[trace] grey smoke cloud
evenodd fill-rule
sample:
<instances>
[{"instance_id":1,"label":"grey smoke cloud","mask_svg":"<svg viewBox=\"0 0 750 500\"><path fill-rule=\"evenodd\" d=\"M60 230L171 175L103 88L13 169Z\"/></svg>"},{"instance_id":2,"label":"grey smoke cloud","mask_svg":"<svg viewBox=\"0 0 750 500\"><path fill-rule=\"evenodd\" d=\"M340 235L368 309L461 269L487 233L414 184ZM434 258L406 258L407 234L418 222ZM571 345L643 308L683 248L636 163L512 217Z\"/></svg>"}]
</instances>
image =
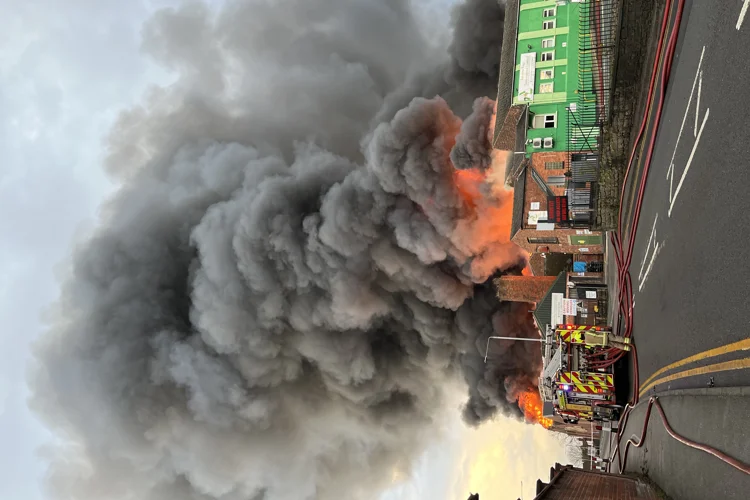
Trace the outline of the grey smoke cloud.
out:
<instances>
[{"instance_id":1,"label":"grey smoke cloud","mask_svg":"<svg viewBox=\"0 0 750 500\"><path fill-rule=\"evenodd\" d=\"M479 98L474 102L473 112L462 124L461 130L456 139L457 143L451 151L451 161L457 169L466 169L477 168L484 171L491 165L492 160L491 155L492 147L490 143L490 126L495 110L495 102L487 98Z\"/></svg>"},{"instance_id":2,"label":"grey smoke cloud","mask_svg":"<svg viewBox=\"0 0 750 500\"><path fill-rule=\"evenodd\" d=\"M465 379L469 394L463 417L476 424L498 411L513 412L513 392L532 385L539 355L524 345L513 345L483 364L484 343L489 334L532 335L533 329L522 306L498 303L486 279L491 272L515 271L524 259L514 247L479 237L483 223L475 205L457 187L450 155L462 128L479 127L482 119L455 113L494 90L492 57L500 53L502 11L495 0L469 1L455 13L455 37L445 53L428 43L405 0L286 0L230 2L216 15L200 3L159 12L144 29L144 49L181 76L172 87L152 90L141 107L124 112L110 136L107 170L122 181L121 190L103 207L100 227L76 248L49 330L36 348L32 405L62 439L53 451L49 491L56 498L276 500L374 498L397 477L404 477L445 414L445 387L450 380ZM509 202L485 192L481 203L490 206Z\"/></svg>"}]
</instances>

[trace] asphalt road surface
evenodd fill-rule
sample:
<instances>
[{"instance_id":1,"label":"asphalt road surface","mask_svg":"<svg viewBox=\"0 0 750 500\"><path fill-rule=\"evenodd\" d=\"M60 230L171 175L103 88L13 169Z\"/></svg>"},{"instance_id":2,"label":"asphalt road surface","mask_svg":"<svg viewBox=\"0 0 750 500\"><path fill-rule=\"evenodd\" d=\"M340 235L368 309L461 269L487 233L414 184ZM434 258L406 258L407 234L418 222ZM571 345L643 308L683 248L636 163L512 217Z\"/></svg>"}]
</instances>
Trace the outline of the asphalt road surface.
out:
<instances>
[{"instance_id":1,"label":"asphalt road surface","mask_svg":"<svg viewBox=\"0 0 750 500\"><path fill-rule=\"evenodd\" d=\"M692 388L750 386L750 58L750 11L737 29L743 5L750 0L696 1L686 2L637 231L630 270L635 298L633 335L638 349L642 397L662 391ZM655 121L652 115L649 130Z\"/></svg>"},{"instance_id":2,"label":"asphalt road surface","mask_svg":"<svg viewBox=\"0 0 750 500\"><path fill-rule=\"evenodd\" d=\"M675 54L638 224L632 223L633 203L630 195L624 200L626 228L624 242L637 226L630 271L634 290L633 335L638 354L641 403L634 409L622 434L621 452L628 437L641 435L649 395L658 395L671 425L681 435L714 447L746 463L750 462L750 329L750 107L750 61L746 55L750 46L750 0L686 1ZM750 476L705 453L688 447L668 436L658 416L652 415L643 447L632 449L626 471L646 473L675 499L750 498ZM647 137L655 131L656 105L647 111ZM643 175L644 155L633 166L636 179Z\"/></svg>"}]
</instances>

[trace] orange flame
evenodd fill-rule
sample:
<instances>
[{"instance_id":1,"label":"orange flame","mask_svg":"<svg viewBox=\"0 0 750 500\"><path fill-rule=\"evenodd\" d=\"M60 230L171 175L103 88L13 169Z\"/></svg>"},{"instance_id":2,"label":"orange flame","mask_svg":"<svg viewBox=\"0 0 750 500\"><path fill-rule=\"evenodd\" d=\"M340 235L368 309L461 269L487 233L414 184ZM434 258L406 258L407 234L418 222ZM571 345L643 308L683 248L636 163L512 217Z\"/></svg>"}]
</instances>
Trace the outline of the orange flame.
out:
<instances>
[{"instance_id":1,"label":"orange flame","mask_svg":"<svg viewBox=\"0 0 750 500\"><path fill-rule=\"evenodd\" d=\"M452 230L451 239L457 255L469 260L471 277L479 282L486 280L499 269L506 269L524 259L524 250L510 242L513 206L513 190L506 185L505 174L507 162L513 156L510 151L490 150L491 162L487 168L453 169L452 176L455 197L451 201L457 204L458 215L455 226ZM491 132L494 120L490 120L487 139L492 142Z\"/></svg>"},{"instance_id":2,"label":"orange flame","mask_svg":"<svg viewBox=\"0 0 750 500\"><path fill-rule=\"evenodd\" d=\"M480 248L499 243L507 243L510 238L510 228L512 220L512 209L513 195L512 191L496 188L486 173L476 169L465 169L463 170L454 170L453 177L456 189L468 208L474 213L473 217L467 217L468 225L459 229L463 240L472 243L476 248ZM490 195L486 191L488 186L493 190L494 194Z\"/></svg>"},{"instance_id":3,"label":"orange flame","mask_svg":"<svg viewBox=\"0 0 750 500\"><path fill-rule=\"evenodd\" d=\"M476 208L477 201L481 198L480 186L485 180L484 174L478 170L471 169L469 170L454 170L454 182L459 193L462 197L472 208Z\"/></svg>"},{"instance_id":4,"label":"orange flame","mask_svg":"<svg viewBox=\"0 0 750 500\"><path fill-rule=\"evenodd\" d=\"M539 393L533 390L529 390L519 395L518 400L518 404L524 414L525 418L528 422L537 423L548 429L553 425L553 420L542 416L542 402Z\"/></svg>"}]
</instances>

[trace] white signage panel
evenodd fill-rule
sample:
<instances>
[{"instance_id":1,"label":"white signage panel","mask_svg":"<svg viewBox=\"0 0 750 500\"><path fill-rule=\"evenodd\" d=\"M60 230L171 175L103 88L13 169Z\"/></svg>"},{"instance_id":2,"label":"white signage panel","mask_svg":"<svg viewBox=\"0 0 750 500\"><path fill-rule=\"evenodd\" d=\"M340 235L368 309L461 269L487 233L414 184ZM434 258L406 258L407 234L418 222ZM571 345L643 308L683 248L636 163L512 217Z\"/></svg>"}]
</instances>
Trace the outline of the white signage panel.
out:
<instances>
[{"instance_id":1,"label":"white signage panel","mask_svg":"<svg viewBox=\"0 0 750 500\"><path fill-rule=\"evenodd\" d=\"M534 97L534 93L536 66L536 52L526 53L521 55L518 94L518 101L533 101Z\"/></svg>"},{"instance_id":2,"label":"white signage panel","mask_svg":"<svg viewBox=\"0 0 750 500\"><path fill-rule=\"evenodd\" d=\"M577 312L577 299L562 299L562 314L565 316L576 316Z\"/></svg>"},{"instance_id":3,"label":"white signage panel","mask_svg":"<svg viewBox=\"0 0 750 500\"><path fill-rule=\"evenodd\" d=\"M553 328L563 323L562 303L564 295L561 293L552 293L551 302L551 327Z\"/></svg>"}]
</instances>

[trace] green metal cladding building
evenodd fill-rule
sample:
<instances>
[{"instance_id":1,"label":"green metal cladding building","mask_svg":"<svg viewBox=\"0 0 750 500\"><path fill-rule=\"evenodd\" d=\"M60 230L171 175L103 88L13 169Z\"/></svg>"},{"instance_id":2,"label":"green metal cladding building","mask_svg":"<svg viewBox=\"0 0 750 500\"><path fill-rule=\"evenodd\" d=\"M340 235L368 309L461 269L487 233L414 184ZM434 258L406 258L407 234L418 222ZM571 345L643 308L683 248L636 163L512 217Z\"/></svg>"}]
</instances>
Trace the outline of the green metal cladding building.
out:
<instances>
[{"instance_id":1,"label":"green metal cladding building","mask_svg":"<svg viewBox=\"0 0 750 500\"><path fill-rule=\"evenodd\" d=\"M528 122L526 152L596 151L599 115L595 95L580 90L595 88L597 76L603 69L595 57L586 57L587 48L596 42L596 35L589 28L598 0L520 0L518 12L514 79L513 84L513 105L528 105Z\"/></svg>"}]
</instances>

